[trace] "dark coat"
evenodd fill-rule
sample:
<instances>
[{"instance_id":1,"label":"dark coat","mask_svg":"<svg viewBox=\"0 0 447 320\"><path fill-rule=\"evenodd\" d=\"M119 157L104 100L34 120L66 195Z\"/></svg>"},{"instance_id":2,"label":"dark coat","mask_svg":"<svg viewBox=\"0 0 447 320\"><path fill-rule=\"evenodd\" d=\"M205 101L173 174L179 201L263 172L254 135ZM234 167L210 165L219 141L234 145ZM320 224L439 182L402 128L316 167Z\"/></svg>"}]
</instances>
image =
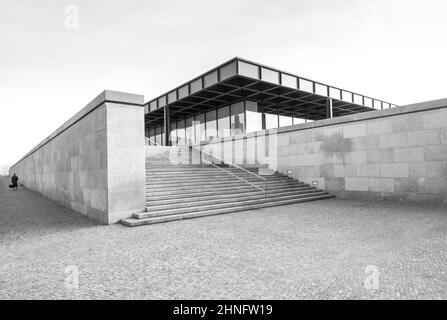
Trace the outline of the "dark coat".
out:
<instances>
[{"instance_id":1,"label":"dark coat","mask_svg":"<svg viewBox=\"0 0 447 320\"><path fill-rule=\"evenodd\" d=\"M19 179L17 176L14 176L11 178L12 184L15 188L16 187Z\"/></svg>"}]
</instances>

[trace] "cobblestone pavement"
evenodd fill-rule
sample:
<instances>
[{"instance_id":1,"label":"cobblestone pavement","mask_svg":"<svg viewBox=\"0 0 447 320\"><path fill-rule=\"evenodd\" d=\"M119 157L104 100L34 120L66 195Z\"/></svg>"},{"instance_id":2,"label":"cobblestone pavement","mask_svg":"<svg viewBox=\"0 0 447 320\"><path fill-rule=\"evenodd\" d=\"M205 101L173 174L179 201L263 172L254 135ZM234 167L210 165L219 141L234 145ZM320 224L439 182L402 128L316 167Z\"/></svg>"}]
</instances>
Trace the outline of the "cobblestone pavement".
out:
<instances>
[{"instance_id":1,"label":"cobblestone pavement","mask_svg":"<svg viewBox=\"0 0 447 320\"><path fill-rule=\"evenodd\" d=\"M35 193L23 188L16 192L7 190L7 179L0 179L0 299L259 299L447 299L447 209L437 207L419 207L386 203L351 201L336 199L135 228L129 228L121 225L103 226L81 215L60 206Z\"/></svg>"}]
</instances>

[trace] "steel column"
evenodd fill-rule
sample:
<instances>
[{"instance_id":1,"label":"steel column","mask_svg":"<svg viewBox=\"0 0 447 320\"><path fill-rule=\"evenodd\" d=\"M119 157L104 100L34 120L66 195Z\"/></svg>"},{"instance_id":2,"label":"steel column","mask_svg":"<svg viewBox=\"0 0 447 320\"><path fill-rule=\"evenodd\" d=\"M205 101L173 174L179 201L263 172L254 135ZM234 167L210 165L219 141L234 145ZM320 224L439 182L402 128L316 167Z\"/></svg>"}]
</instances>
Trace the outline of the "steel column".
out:
<instances>
[{"instance_id":1,"label":"steel column","mask_svg":"<svg viewBox=\"0 0 447 320\"><path fill-rule=\"evenodd\" d=\"M171 145L170 132L171 131L170 126L170 118L169 107L167 104L164 108L164 127L165 139L164 144L165 146L169 146Z\"/></svg>"},{"instance_id":2,"label":"steel column","mask_svg":"<svg viewBox=\"0 0 447 320\"><path fill-rule=\"evenodd\" d=\"M327 98L327 111L326 109L327 118L333 118L333 101L330 97L328 100Z\"/></svg>"}]
</instances>

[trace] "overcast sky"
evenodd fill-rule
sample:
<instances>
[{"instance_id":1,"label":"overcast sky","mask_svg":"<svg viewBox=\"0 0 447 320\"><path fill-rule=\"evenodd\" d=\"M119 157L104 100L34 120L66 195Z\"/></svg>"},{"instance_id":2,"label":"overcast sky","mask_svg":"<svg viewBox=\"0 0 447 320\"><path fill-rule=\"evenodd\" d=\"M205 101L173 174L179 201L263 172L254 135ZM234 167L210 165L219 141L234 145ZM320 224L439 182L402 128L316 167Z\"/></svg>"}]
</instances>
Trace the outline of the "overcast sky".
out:
<instances>
[{"instance_id":1,"label":"overcast sky","mask_svg":"<svg viewBox=\"0 0 447 320\"><path fill-rule=\"evenodd\" d=\"M238 56L360 93L401 105L446 97L447 53L447 0L342 0L224 1L196 0L174 1L48 0L0 0L0 164L12 164L105 89L144 94L147 101L233 57ZM78 29L71 18L74 12L72 5L80 11Z\"/></svg>"}]
</instances>

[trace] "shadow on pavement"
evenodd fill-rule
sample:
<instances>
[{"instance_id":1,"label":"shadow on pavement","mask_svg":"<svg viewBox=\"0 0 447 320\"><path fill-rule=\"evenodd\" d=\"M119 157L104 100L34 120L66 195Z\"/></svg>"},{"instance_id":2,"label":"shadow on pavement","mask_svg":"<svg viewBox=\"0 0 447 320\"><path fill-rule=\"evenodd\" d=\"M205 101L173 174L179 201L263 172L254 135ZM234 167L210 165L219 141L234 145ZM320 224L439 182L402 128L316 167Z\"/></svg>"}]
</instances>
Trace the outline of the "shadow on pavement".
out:
<instances>
[{"instance_id":1,"label":"shadow on pavement","mask_svg":"<svg viewBox=\"0 0 447 320\"><path fill-rule=\"evenodd\" d=\"M25 235L34 235L45 234L49 232L71 231L94 226L101 226L98 222L94 221L83 215L60 205L41 195L22 186L16 191L9 188L9 177L2 176L0 179L0 238L11 237L19 238Z\"/></svg>"}]
</instances>

